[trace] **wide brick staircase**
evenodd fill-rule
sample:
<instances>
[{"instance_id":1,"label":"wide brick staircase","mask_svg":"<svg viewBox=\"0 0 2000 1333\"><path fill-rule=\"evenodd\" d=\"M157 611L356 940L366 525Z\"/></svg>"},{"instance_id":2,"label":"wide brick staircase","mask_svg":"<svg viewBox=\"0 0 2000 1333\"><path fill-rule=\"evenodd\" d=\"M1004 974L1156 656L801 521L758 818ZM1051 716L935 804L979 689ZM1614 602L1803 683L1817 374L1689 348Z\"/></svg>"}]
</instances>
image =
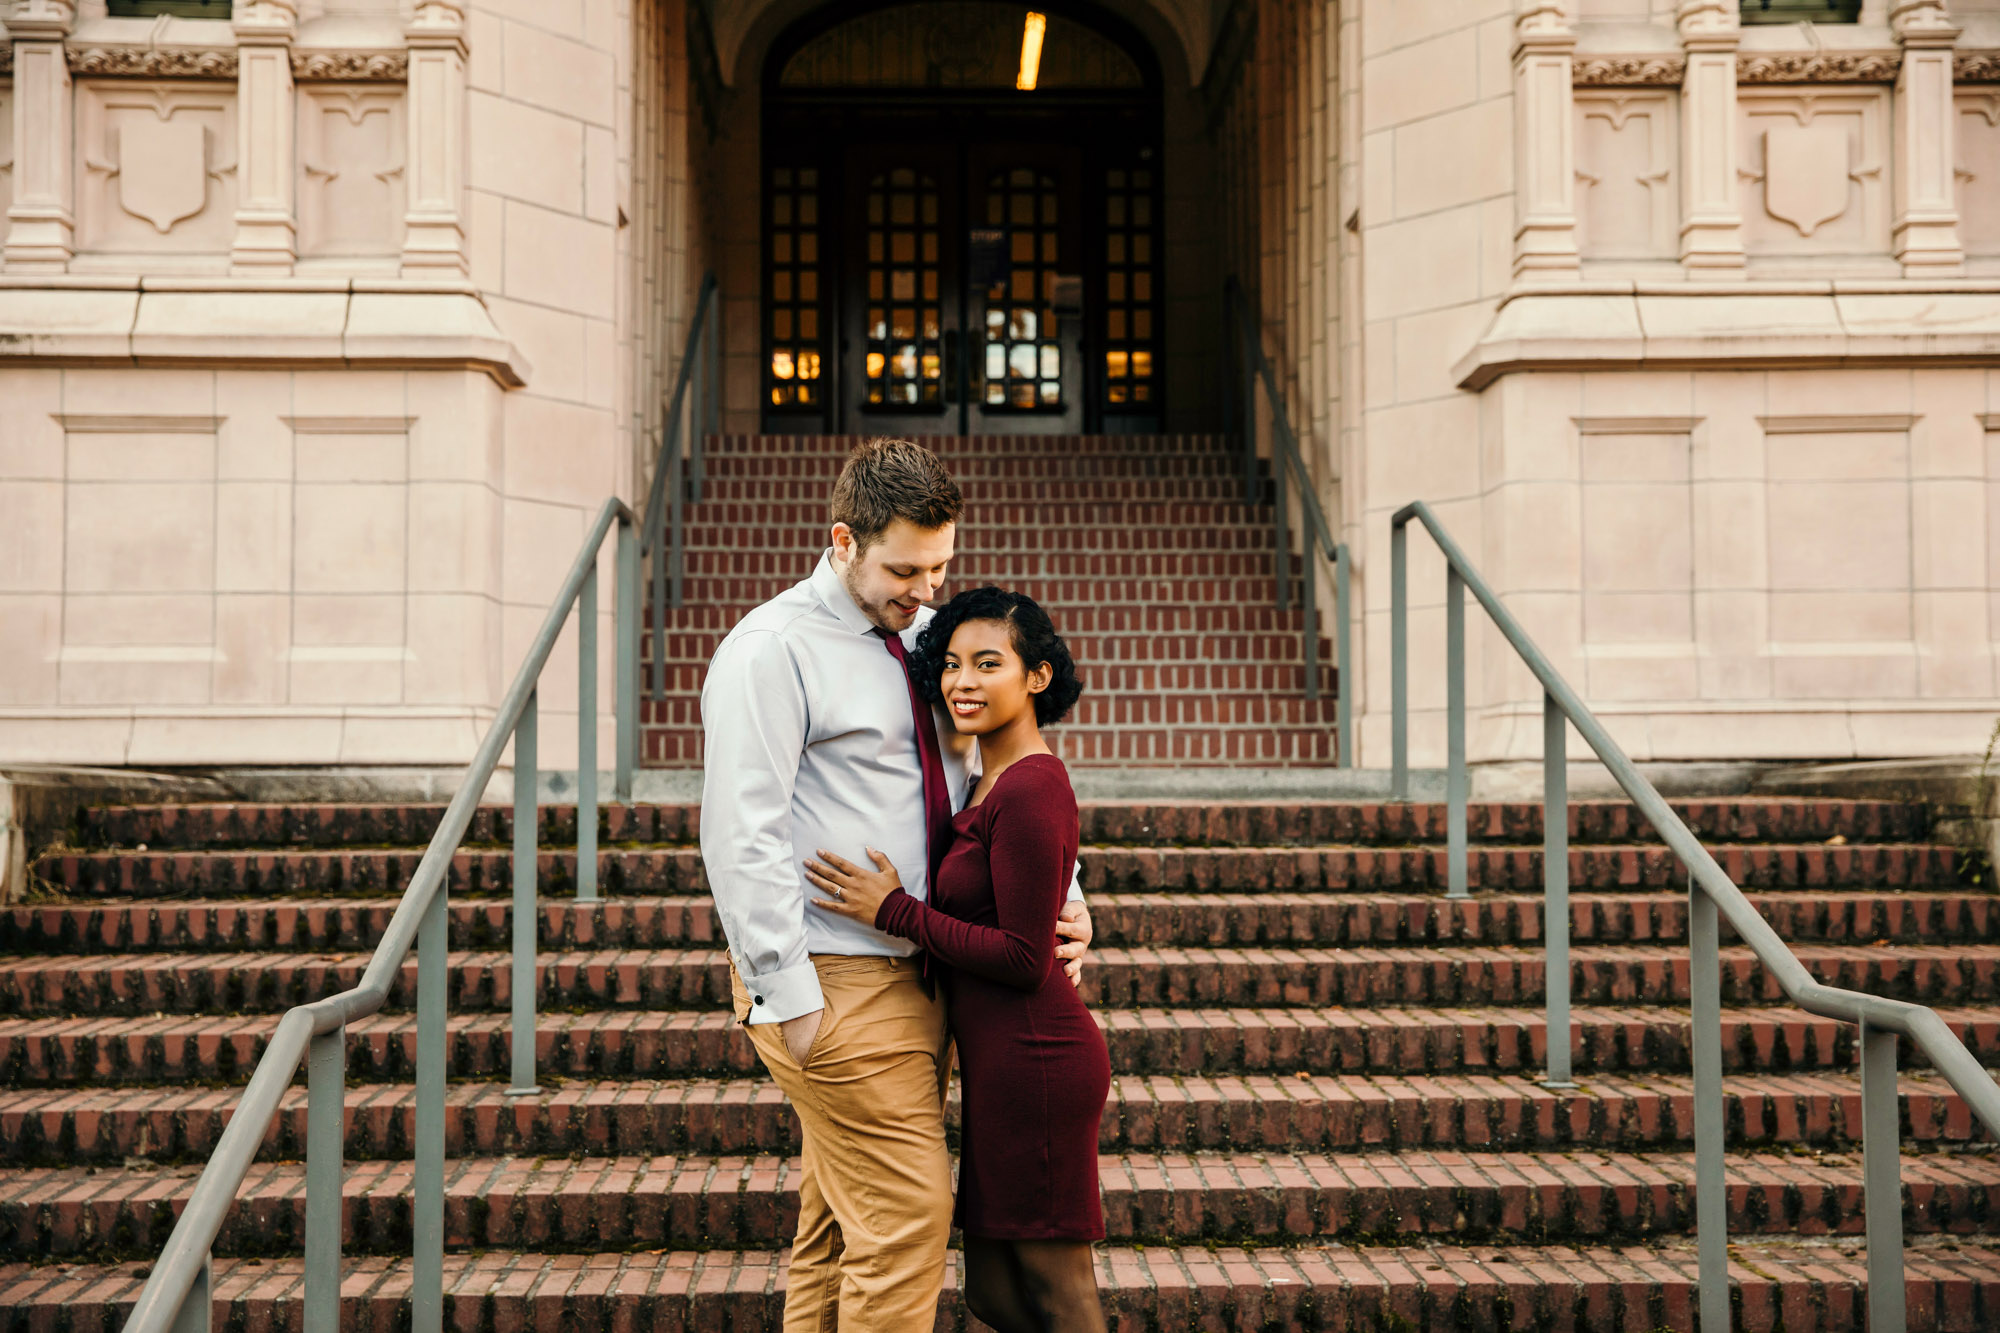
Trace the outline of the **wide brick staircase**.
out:
<instances>
[{"instance_id":1,"label":"wide brick staircase","mask_svg":"<svg viewBox=\"0 0 2000 1333\"><path fill-rule=\"evenodd\" d=\"M1241 462L1221 436L1015 436L930 440L959 482L967 504L944 594L990 582L1024 591L1048 607L1079 663L1087 689L1070 721L1050 738L1070 764L1317 766L1334 763L1334 676L1331 647L1321 639L1318 700L1306 700L1302 612L1276 610L1271 506L1244 504ZM665 699L646 702L643 755L655 767L700 766L699 687L714 647L745 612L809 575L827 543L831 487L854 440L848 437L727 436L710 441L702 501L688 510L684 607L669 612Z\"/></svg>"},{"instance_id":2,"label":"wide brick staircase","mask_svg":"<svg viewBox=\"0 0 2000 1333\"><path fill-rule=\"evenodd\" d=\"M1443 900L1442 809L1432 805L1182 803L1087 804L1082 868L1099 933L1089 986L1116 1075L1100 1143L1108 1240L1099 1267L1116 1330L1690 1328L1693 1318L1691 1107L1683 875L1624 805L1571 809L1577 1089L1544 1090L1538 809L1475 806L1471 901ZM795 1200L797 1124L725 1010L726 971L685 807L606 810L600 904L573 901L575 811L543 812L540 1096L508 1100L508 813L485 809L452 869L446 1276L451 1329L776 1329ZM0 1330L86 1333L118 1326L283 1008L353 984L440 813L436 806L102 808L36 866L46 898L0 913ZM1984 1060L2000 1064L2000 906L1914 808L1871 803L1716 801L1679 808L1822 979L1938 1005ZM1740 1329L1860 1330L1863 1307L1855 1031L1787 1007L1745 950L1724 949L1730 1221ZM1901 1083L1912 1328L2000 1328L2000 1167L1946 1086L1917 1067ZM346 1328L405 1328L415 1027L409 967L390 1008L349 1031ZM300 1328L303 1084L293 1089L217 1245L219 1329ZM961 1327L955 1261L938 1322Z\"/></svg>"}]
</instances>

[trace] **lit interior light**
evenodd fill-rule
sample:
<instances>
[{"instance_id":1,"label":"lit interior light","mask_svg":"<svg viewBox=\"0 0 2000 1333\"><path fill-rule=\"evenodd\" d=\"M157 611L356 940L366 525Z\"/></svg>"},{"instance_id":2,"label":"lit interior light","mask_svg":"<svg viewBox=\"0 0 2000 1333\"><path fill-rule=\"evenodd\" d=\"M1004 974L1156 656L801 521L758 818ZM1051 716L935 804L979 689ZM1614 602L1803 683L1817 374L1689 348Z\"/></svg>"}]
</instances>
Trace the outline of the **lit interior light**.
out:
<instances>
[{"instance_id":1,"label":"lit interior light","mask_svg":"<svg viewBox=\"0 0 2000 1333\"><path fill-rule=\"evenodd\" d=\"M1046 26L1046 18L1042 13L1030 11L1025 16L1019 67L1016 86L1018 90L1028 91L1036 89L1040 60Z\"/></svg>"}]
</instances>

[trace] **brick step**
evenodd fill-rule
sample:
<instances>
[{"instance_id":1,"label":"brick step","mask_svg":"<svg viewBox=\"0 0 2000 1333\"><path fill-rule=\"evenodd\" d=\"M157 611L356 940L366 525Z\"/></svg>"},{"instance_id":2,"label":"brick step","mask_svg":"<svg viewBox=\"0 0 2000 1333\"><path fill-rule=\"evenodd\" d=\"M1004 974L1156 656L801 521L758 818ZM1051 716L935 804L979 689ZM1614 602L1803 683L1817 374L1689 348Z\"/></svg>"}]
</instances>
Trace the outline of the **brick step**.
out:
<instances>
[{"instance_id":1,"label":"brick step","mask_svg":"<svg viewBox=\"0 0 2000 1333\"><path fill-rule=\"evenodd\" d=\"M1365 1241L1397 1237L1494 1243L1643 1241L1693 1230L1693 1159L1686 1153L1657 1153L1638 1159L1583 1149L1570 1152L1465 1152L1104 1155L1098 1161L1108 1239L1142 1243ZM663 1155L579 1159L461 1158L445 1162L444 1243L453 1250L527 1248L583 1253L634 1248L769 1248L791 1238L797 1217L797 1163L776 1154L722 1157ZM175 1202L191 1191L199 1167L178 1164L136 1175L84 1167L12 1169L0 1189L0 1255L16 1259L151 1257L166 1239ZM1727 1216L1731 1235L1860 1235L1862 1196L1860 1155L1732 1152L1727 1163ZM2000 1158L1979 1154L1904 1154L1904 1225L1907 1234L1991 1235L2000 1228ZM303 1163L253 1164L216 1239L217 1254L268 1257L298 1252L304 1235ZM344 1183L344 1249L349 1255L406 1253L412 1166L405 1160L351 1164Z\"/></svg>"},{"instance_id":2,"label":"brick step","mask_svg":"<svg viewBox=\"0 0 2000 1333\"><path fill-rule=\"evenodd\" d=\"M1196 895L1107 893L1090 899L1096 946L1342 946L1437 944L1535 944L1544 938L1541 896L1484 894L1461 903L1426 895L1361 895L1277 893ZM253 950L368 950L378 944L399 899L381 898L304 898L285 901L119 900L0 908L0 954ZM1783 938L1794 941L1930 943L2000 941L2000 900L1979 892L1894 893L1817 891L1751 895L1752 902ZM558 900L541 903L541 948L665 948L718 945L722 938L709 898L681 896L614 898L593 903ZM1686 939L1686 903L1679 895L1579 892L1571 902L1571 936L1574 943L1680 943ZM502 898L458 899L448 906L454 948L511 948L511 902Z\"/></svg>"},{"instance_id":3,"label":"brick step","mask_svg":"<svg viewBox=\"0 0 2000 1333\"><path fill-rule=\"evenodd\" d=\"M1209 1247L1099 1246L1096 1257L1100 1290L1112 1329L1168 1333L1268 1333L1274 1329L1414 1329L1687 1330L1698 1302L1698 1265L1691 1239L1638 1245L1557 1247L1436 1245L1251 1247L1224 1253ZM513 1333L528 1329L644 1329L664 1333L776 1333L782 1321L785 1251L641 1252L585 1257L502 1251L444 1257L445 1324L460 1333ZM1864 1333L1866 1258L1853 1242L1747 1239L1730 1247L1731 1326L1735 1333ZM135 1261L111 1265L0 1265L0 1329L112 1333L122 1325L151 1265ZM1910 1333L1957 1333L2000 1326L2000 1248L1916 1235L1903 1251ZM214 1264L214 1326L246 1333L296 1333L303 1261L218 1258ZM408 1325L409 1262L361 1254L345 1259L339 1327L358 1333L401 1333ZM936 1327L939 1333L985 1330L962 1309L960 1255L950 1255Z\"/></svg>"},{"instance_id":4,"label":"brick step","mask_svg":"<svg viewBox=\"0 0 2000 1333\"><path fill-rule=\"evenodd\" d=\"M1447 811L1444 803L1159 800L1080 802L1081 837L1085 844L1174 845L1254 847L1397 844L1444 841ZM317 804L220 803L97 807L83 813L77 837L84 847L192 848L206 850L252 847L412 847L427 843L446 807L432 804ZM1911 842L1923 839L1930 826L1921 806L1886 801L1745 799L1671 801L1674 811L1705 842ZM692 843L699 824L698 804L640 804L600 808L599 833L605 842ZM1578 844L1659 842L1634 805L1615 801L1578 801L1568 807L1569 838ZM1467 808L1468 837L1475 842L1539 843L1543 835L1542 808L1536 802L1473 802ZM467 841L502 846L512 840L512 808L492 805L477 808ZM550 804L538 812L543 845L575 845L575 806Z\"/></svg>"},{"instance_id":5,"label":"brick step","mask_svg":"<svg viewBox=\"0 0 2000 1333\"><path fill-rule=\"evenodd\" d=\"M1087 1002L1106 1008L1253 1006L1483 1006L1539 1003L1543 995L1544 961L1540 948L1492 948L1096 949L1081 988ZM368 962L367 954L224 953L198 954L43 955L0 960L0 1013L22 1016L277 1011L354 987ZM606 949L540 954L537 963L538 1006L552 1010L580 1007L721 1008L730 1002L727 955L723 951ZM1793 949L1800 962L1825 984L1929 1004L1981 1004L2000 1000L2000 945L1847 947L1818 945ZM1683 946L1578 946L1571 953L1571 992L1578 1004L1670 1004L1687 1002L1688 962ZM511 1002L510 954L495 951L451 953L447 990L453 1010L505 1009ZM1725 1003L1776 1003L1783 997L1775 981L1745 948L1721 949L1721 985ZM416 965L410 958L390 989L390 1006L414 1004Z\"/></svg>"},{"instance_id":6,"label":"brick step","mask_svg":"<svg viewBox=\"0 0 2000 1333\"><path fill-rule=\"evenodd\" d=\"M1203 434L1023 435L932 436L922 441L950 466L974 458L1103 456L1110 457L1150 457L1160 455L1203 454L1233 455L1238 447L1228 436ZM745 457L821 457L844 461L849 451L865 437L856 435L708 435L704 458Z\"/></svg>"},{"instance_id":7,"label":"brick step","mask_svg":"<svg viewBox=\"0 0 2000 1333\"><path fill-rule=\"evenodd\" d=\"M1115 1079L1099 1135L1102 1151L1311 1151L1594 1148L1640 1151L1693 1146L1692 1083L1686 1075L1593 1078L1574 1090L1548 1090L1524 1076L1122 1076ZM581 1082L548 1087L536 1098L511 1098L501 1083L457 1083L446 1091L447 1156L795 1153L801 1148L798 1119L775 1084L763 1079ZM204 1161L242 1095L235 1088L0 1091L0 1165L29 1166ZM1853 1074L1739 1077L1724 1090L1730 1145L1852 1147L1860 1142L1859 1081ZM414 1088L407 1084L348 1085L345 1152L350 1160L404 1159L414 1152ZM1903 1142L1942 1146L1984 1139L1963 1101L1936 1076L1910 1075L1900 1081ZM306 1152L306 1089L294 1086L262 1142L263 1158L301 1160ZM955 1086L946 1119L955 1135L959 1111Z\"/></svg>"},{"instance_id":8,"label":"brick step","mask_svg":"<svg viewBox=\"0 0 2000 1333\"><path fill-rule=\"evenodd\" d=\"M1545 1059L1547 1031L1540 1008L1152 1009L1098 1011L1114 1071L1124 1075L1539 1073ZM37 1087L243 1081L261 1056L278 1021L274 1014L0 1018L0 1086ZM761 1074L749 1037L725 1010L699 1011L614 1010L540 1014L537 1025L538 1068L549 1078L674 1078ZM1580 1007L1572 1011L1573 1063L1580 1074L1683 1073L1689 1069L1689 1019L1685 1009ZM1776 1006L1724 1010L1724 1061L1733 1073L1763 1073L1852 1067L1857 1055L1855 1027ZM415 1077L415 1017L390 1011L359 1020L348 1030L348 1069L356 1080L406 1081ZM511 1046L506 1013L448 1014L447 1066L453 1078L494 1079L508 1075ZM1938 1012L1980 1060L2000 1067L2000 1012L1944 1007ZM1922 1067L1922 1059L1904 1043L1898 1051L1905 1067Z\"/></svg>"},{"instance_id":9,"label":"brick step","mask_svg":"<svg viewBox=\"0 0 2000 1333\"><path fill-rule=\"evenodd\" d=\"M1217 468L1204 474L1172 476L1065 475L1032 477L995 469L983 474L956 477L967 509L976 522L985 522L988 511L1014 506L1046 507L1075 505L1197 503L1206 506L1230 506L1234 521L1270 523L1269 491L1260 494L1257 504L1246 504L1240 471ZM712 507L739 514L748 505L791 518L803 508L825 512L832 475L799 476L790 468L774 466L746 476L729 471L707 473L697 511L707 513Z\"/></svg>"},{"instance_id":10,"label":"brick step","mask_svg":"<svg viewBox=\"0 0 2000 1333\"><path fill-rule=\"evenodd\" d=\"M36 862L35 874L64 893L92 897L219 897L402 894L422 857L416 850L285 850L53 852ZM1442 890L1448 883L1447 853L1439 847L1149 848L1086 846L1078 854L1082 885L1087 892L1374 891ZM1949 846L1921 844L1773 845L1718 845L1712 851L1724 870L1744 890L1897 888L1956 888L1959 852ZM1665 846L1572 846L1569 857L1571 884L1576 890L1685 890L1685 870ZM706 876L697 847L612 849L598 853L601 890L616 895L707 893ZM1542 890L1541 849L1485 845L1470 848L1467 875L1475 891ZM471 848L453 855L447 883L452 894L511 894L512 853L494 848ZM549 850L537 854L538 882L543 895L564 896L574 892L574 850Z\"/></svg>"},{"instance_id":11,"label":"brick step","mask_svg":"<svg viewBox=\"0 0 2000 1333\"><path fill-rule=\"evenodd\" d=\"M1146 635L1185 640L1200 635L1225 648L1234 640L1253 643L1267 637L1288 636L1295 656L1303 623L1299 609L1276 610L1267 592L1247 601L1229 603L1204 598L1175 603L1130 598L1115 604L1063 604L1048 607L1057 628L1070 645L1079 664L1087 668L1097 659L1080 648L1099 639ZM669 627L679 636L711 631L719 635L729 631L760 603L752 599L734 603L690 603L670 612Z\"/></svg>"},{"instance_id":12,"label":"brick step","mask_svg":"<svg viewBox=\"0 0 2000 1333\"><path fill-rule=\"evenodd\" d=\"M990 499L978 502L968 525L968 540L1022 527L1042 531L1124 528L1137 529L1168 528L1185 536L1188 530L1245 529L1269 545L1275 543L1269 506L1248 506L1234 493L1217 486L1211 495L1192 498L1090 495L1068 498ZM828 501L824 488L810 488L819 492L804 498L716 498L707 495L688 510L690 531L749 524L767 527L816 529L825 543Z\"/></svg>"},{"instance_id":13,"label":"brick step","mask_svg":"<svg viewBox=\"0 0 2000 1333\"><path fill-rule=\"evenodd\" d=\"M1023 593L1070 620L1070 608L1096 607L1127 610L1147 606L1182 607L1271 604L1274 599L1274 579L1269 565L1230 577L1047 577L1026 574L1005 579L1008 589ZM692 576L685 579L683 594L686 604L723 608L741 615L791 587L799 580L782 576ZM956 592L1000 579L954 560L949 582L932 605L940 604ZM668 622L685 625L676 609Z\"/></svg>"},{"instance_id":14,"label":"brick step","mask_svg":"<svg viewBox=\"0 0 2000 1333\"><path fill-rule=\"evenodd\" d=\"M1064 480L1173 478L1218 476L1232 478L1241 494L1243 461L1234 449L1220 446L1208 449L1162 453L1138 451L1128 453L1035 451L989 453L948 451L945 456L955 480L964 488L969 483L1043 478ZM810 482L818 488L814 494L824 497L847 459L844 452L800 451L745 453L732 450L703 455L704 482L711 484L731 479L757 479ZM1260 459L1259 477L1268 480L1269 464Z\"/></svg>"},{"instance_id":15,"label":"brick step","mask_svg":"<svg viewBox=\"0 0 2000 1333\"><path fill-rule=\"evenodd\" d=\"M1210 552L1257 552L1270 560L1276 537L1269 523L1244 521L1240 506L1212 505L1219 517L1207 523L1190 514L1175 517L1137 512L1148 506L1131 505L1125 518L1115 521L1082 519L1058 524L981 514L955 539L955 559L973 555L1079 553L1133 554L1183 551L1189 543L1189 527L1200 528L1200 546ZM683 550L723 552L744 548L784 553L804 575L829 542L825 503L800 507L805 517L784 523L756 513L734 522L724 521L705 504L691 507L683 534Z\"/></svg>"},{"instance_id":16,"label":"brick step","mask_svg":"<svg viewBox=\"0 0 2000 1333\"><path fill-rule=\"evenodd\" d=\"M1155 734L1162 728L1257 729L1306 729L1329 732L1337 721L1337 674L1329 667L1330 655L1322 658L1320 697L1310 701L1298 695L1264 693L1165 691L1104 692L1087 688L1058 729L1048 734L1052 746L1069 737L1090 732L1142 727ZM642 702L642 726L695 729L701 726L700 700L695 694Z\"/></svg>"},{"instance_id":17,"label":"brick step","mask_svg":"<svg viewBox=\"0 0 2000 1333\"><path fill-rule=\"evenodd\" d=\"M1269 546L1262 550L1163 550L1141 553L1078 552L1021 550L1006 552L957 552L949 568L946 596L969 583L988 581L1011 583L1018 579L1270 578L1275 565ZM776 587L788 587L810 575L820 554L819 550L729 550L703 548L687 550L683 572L690 577L769 579ZM1303 558L1294 554L1291 567L1295 575L1302 570Z\"/></svg>"}]
</instances>

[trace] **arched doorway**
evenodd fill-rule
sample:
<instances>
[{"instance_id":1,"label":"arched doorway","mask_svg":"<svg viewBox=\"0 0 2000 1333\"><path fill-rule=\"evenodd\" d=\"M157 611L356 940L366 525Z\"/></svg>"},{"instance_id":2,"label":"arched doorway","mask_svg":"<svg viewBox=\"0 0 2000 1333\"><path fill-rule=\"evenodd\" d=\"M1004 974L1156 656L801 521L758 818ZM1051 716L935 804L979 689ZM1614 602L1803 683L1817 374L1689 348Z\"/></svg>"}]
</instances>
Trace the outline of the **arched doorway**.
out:
<instances>
[{"instance_id":1,"label":"arched doorway","mask_svg":"<svg viewBox=\"0 0 2000 1333\"><path fill-rule=\"evenodd\" d=\"M1143 40L1114 18L1073 8L1035 10L997 0L928 0L822 11L773 43L764 76L761 312L764 429L781 433L991 434L1158 431L1164 405L1159 70Z\"/></svg>"}]
</instances>

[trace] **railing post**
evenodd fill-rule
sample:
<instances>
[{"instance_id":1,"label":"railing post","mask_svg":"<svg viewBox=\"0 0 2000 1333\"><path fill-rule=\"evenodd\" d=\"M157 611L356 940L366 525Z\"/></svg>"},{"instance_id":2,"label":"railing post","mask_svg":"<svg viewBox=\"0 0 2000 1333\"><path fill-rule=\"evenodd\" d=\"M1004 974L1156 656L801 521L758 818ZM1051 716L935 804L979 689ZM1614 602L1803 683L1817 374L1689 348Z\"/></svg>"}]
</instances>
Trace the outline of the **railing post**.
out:
<instances>
[{"instance_id":1,"label":"railing post","mask_svg":"<svg viewBox=\"0 0 2000 1333\"><path fill-rule=\"evenodd\" d=\"M1390 547L1391 581L1391 622L1390 627L1392 730L1392 800L1409 800L1408 733L1407 623L1407 524L1392 522Z\"/></svg>"},{"instance_id":2,"label":"railing post","mask_svg":"<svg viewBox=\"0 0 2000 1333\"><path fill-rule=\"evenodd\" d=\"M669 571L664 514L658 505L646 517L648 532L646 549L650 556L648 571L652 650L651 695L655 701L663 700L665 689L665 662L667 639L667 599Z\"/></svg>"},{"instance_id":3,"label":"railing post","mask_svg":"<svg viewBox=\"0 0 2000 1333\"><path fill-rule=\"evenodd\" d=\"M1545 1088L1574 1088L1572 1076L1569 939L1570 926L1566 770L1566 720L1553 695L1544 694L1544 844L1545 1020L1547 1040Z\"/></svg>"},{"instance_id":4,"label":"railing post","mask_svg":"<svg viewBox=\"0 0 2000 1333\"><path fill-rule=\"evenodd\" d=\"M1465 583L1455 566L1448 566L1446 591L1447 721L1447 812L1448 898L1461 899L1469 896L1467 809L1469 783L1466 760L1465 677Z\"/></svg>"},{"instance_id":5,"label":"railing post","mask_svg":"<svg viewBox=\"0 0 2000 1333\"><path fill-rule=\"evenodd\" d=\"M705 331L705 366L704 417L693 448L694 470L692 497L697 504L702 499L705 482L705 454L706 436L720 433L721 411L720 358L723 332L721 327L722 309L719 290L711 289L709 322Z\"/></svg>"},{"instance_id":6,"label":"railing post","mask_svg":"<svg viewBox=\"0 0 2000 1333\"><path fill-rule=\"evenodd\" d=\"M213 1301L212 1254L204 1255L191 1285L173 1319L170 1333L210 1333Z\"/></svg>"},{"instance_id":7,"label":"railing post","mask_svg":"<svg viewBox=\"0 0 2000 1333\"><path fill-rule=\"evenodd\" d=\"M1691 997L1691 1040L1695 1133L1695 1207L1700 1295L1700 1327L1704 1333L1727 1333L1731 1326L1728 1275L1727 1227L1718 908L1690 874L1688 907Z\"/></svg>"},{"instance_id":8,"label":"railing post","mask_svg":"<svg viewBox=\"0 0 2000 1333\"><path fill-rule=\"evenodd\" d=\"M344 1148L345 1023L311 1038L307 1059L308 1081L303 1317L303 1333L339 1333Z\"/></svg>"},{"instance_id":9,"label":"railing post","mask_svg":"<svg viewBox=\"0 0 2000 1333\"><path fill-rule=\"evenodd\" d=\"M1354 747L1352 698L1354 683L1351 674L1351 612L1350 559L1348 549L1343 542L1335 548L1335 590L1337 625L1335 638L1336 656L1336 727L1339 768L1354 768L1356 763Z\"/></svg>"},{"instance_id":10,"label":"railing post","mask_svg":"<svg viewBox=\"0 0 2000 1333\"><path fill-rule=\"evenodd\" d=\"M536 969L538 937L537 876L538 837L536 788L538 776L537 744L538 696L537 688L528 692L514 736L513 784L512 1021L511 1079L508 1096L532 1095L538 1091L535 1080Z\"/></svg>"},{"instance_id":11,"label":"railing post","mask_svg":"<svg viewBox=\"0 0 2000 1333\"><path fill-rule=\"evenodd\" d=\"M1864 1017L1860 1025L1862 1126L1864 1169L1864 1205L1868 1279L1868 1333L1907 1333L1903 1230L1903 1204L1900 1179L1900 1125L1897 1080L1897 1033L1870 1024Z\"/></svg>"},{"instance_id":12,"label":"railing post","mask_svg":"<svg viewBox=\"0 0 2000 1333\"><path fill-rule=\"evenodd\" d=\"M1304 563L1301 606L1302 614L1303 657L1305 673L1305 698L1310 701L1318 699L1318 622L1316 598L1316 565L1318 553L1308 533L1306 558Z\"/></svg>"},{"instance_id":13,"label":"railing post","mask_svg":"<svg viewBox=\"0 0 2000 1333\"><path fill-rule=\"evenodd\" d=\"M615 666L616 710L616 755L615 798L624 804L633 801L633 774L637 765L639 744L639 649L640 639L639 540L634 521L626 517L617 523L616 570L615 581L617 658Z\"/></svg>"},{"instance_id":14,"label":"railing post","mask_svg":"<svg viewBox=\"0 0 2000 1333\"><path fill-rule=\"evenodd\" d=\"M1288 499L1289 484L1287 460L1283 457L1276 436L1282 425L1274 420L1273 424L1274 444L1272 457L1275 607L1281 612L1290 608L1290 557Z\"/></svg>"},{"instance_id":15,"label":"railing post","mask_svg":"<svg viewBox=\"0 0 2000 1333\"><path fill-rule=\"evenodd\" d=\"M446 1029L448 982L448 883L439 882L419 924L417 943L417 1066L415 1072L415 1124L413 1149L411 1333L443 1333L443 1196L446 1069L449 1057Z\"/></svg>"},{"instance_id":16,"label":"railing post","mask_svg":"<svg viewBox=\"0 0 2000 1333\"><path fill-rule=\"evenodd\" d=\"M1256 365L1251 346L1252 324L1247 301L1239 292L1237 331L1237 340L1241 362L1239 373L1241 393L1243 462L1246 504L1255 505L1260 499L1257 450Z\"/></svg>"},{"instance_id":17,"label":"railing post","mask_svg":"<svg viewBox=\"0 0 2000 1333\"><path fill-rule=\"evenodd\" d=\"M576 845L576 897L579 902L593 902L598 900L597 826L597 570L594 560L583 579L578 599L579 663L577 824Z\"/></svg>"},{"instance_id":18,"label":"railing post","mask_svg":"<svg viewBox=\"0 0 2000 1333\"><path fill-rule=\"evenodd\" d=\"M667 603L677 610L683 603L684 583L683 534L685 484L683 459L680 450L675 447L668 458L667 497L668 548L666 554L666 567L668 584Z\"/></svg>"}]
</instances>

